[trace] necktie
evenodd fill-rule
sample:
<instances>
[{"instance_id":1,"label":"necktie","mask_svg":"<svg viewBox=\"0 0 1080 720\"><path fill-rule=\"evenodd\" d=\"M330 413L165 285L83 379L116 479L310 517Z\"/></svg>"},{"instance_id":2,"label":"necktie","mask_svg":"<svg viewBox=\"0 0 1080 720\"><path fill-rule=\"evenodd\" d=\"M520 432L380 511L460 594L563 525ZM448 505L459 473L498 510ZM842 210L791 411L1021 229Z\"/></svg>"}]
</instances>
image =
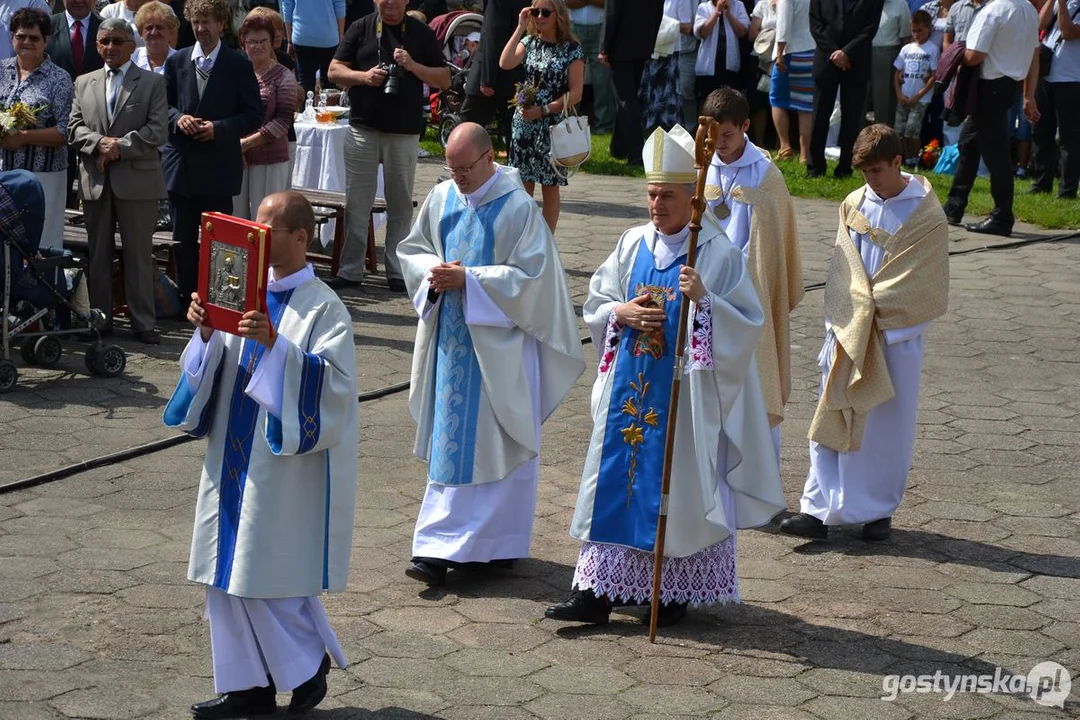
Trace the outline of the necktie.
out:
<instances>
[{"instance_id":1,"label":"necktie","mask_svg":"<svg viewBox=\"0 0 1080 720\"><path fill-rule=\"evenodd\" d=\"M107 83L106 94L108 114L111 122L114 115L116 103L118 96L118 90L120 83L118 80L120 73L119 69L109 69L107 72Z\"/></svg>"},{"instance_id":2,"label":"necktie","mask_svg":"<svg viewBox=\"0 0 1080 720\"><path fill-rule=\"evenodd\" d=\"M727 33L726 18L722 16L718 19L717 26L717 47L714 66L714 74L718 74L727 70ZM742 0L730 0L734 2Z\"/></svg>"},{"instance_id":3,"label":"necktie","mask_svg":"<svg viewBox=\"0 0 1080 720\"><path fill-rule=\"evenodd\" d=\"M82 74L84 58L85 46L82 29L82 20L76 20L74 26L71 37L74 66L76 75Z\"/></svg>"}]
</instances>

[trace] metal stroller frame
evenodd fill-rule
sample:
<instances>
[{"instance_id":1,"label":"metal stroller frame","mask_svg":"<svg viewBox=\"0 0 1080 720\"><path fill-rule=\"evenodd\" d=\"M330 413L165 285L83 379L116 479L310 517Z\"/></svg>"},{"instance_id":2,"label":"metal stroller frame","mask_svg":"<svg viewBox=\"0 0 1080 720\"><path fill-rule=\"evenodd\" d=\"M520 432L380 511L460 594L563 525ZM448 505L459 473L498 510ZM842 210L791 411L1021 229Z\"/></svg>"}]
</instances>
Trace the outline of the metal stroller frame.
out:
<instances>
[{"instance_id":1,"label":"metal stroller frame","mask_svg":"<svg viewBox=\"0 0 1080 720\"><path fill-rule=\"evenodd\" d=\"M36 195L18 207L20 226L16 232L11 228L0 227L0 234L3 257L3 294L0 298L0 393L10 392L18 381L18 371L10 356L13 339L22 338L21 355L26 364L52 368L58 363L64 350L58 338L90 333L93 338L85 354L85 364L90 373L106 377L118 377L126 368L126 354L120 346L102 343L99 328L106 320L101 310L91 309L89 313L80 313L46 276L59 269L79 269L77 280L82 280L86 265L83 259L68 255L40 258L34 257L40 237L44 213L44 196L39 183L32 174L23 170L0 172L0 191L7 192L6 179L22 189L36 188ZM41 307L28 300L16 298L14 294L12 260L26 264L26 271L36 277L39 285L83 323L86 327L58 328L53 325L55 305ZM24 248L18 241L19 234L35 239ZM12 196L17 207L20 200Z\"/></svg>"}]
</instances>

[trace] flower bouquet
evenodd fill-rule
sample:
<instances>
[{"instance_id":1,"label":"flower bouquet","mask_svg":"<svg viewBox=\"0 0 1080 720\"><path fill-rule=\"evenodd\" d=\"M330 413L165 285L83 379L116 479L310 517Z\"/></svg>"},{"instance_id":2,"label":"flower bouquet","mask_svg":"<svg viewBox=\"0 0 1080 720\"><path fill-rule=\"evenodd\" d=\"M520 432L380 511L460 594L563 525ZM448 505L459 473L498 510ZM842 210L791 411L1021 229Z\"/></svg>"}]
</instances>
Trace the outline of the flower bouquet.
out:
<instances>
[{"instance_id":1,"label":"flower bouquet","mask_svg":"<svg viewBox=\"0 0 1080 720\"><path fill-rule=\"evenodd\" d=\"M20 101L0 111L0 138L6 137L18 131L33 128L37 125L37 114L41 108L32 108Z\"/></svg>"},{"instance_id":2,"label":"flower bouquet","mask_svg":"<svg viewBox=\"0 0 1080 720\"><path fill-rule=\"evenodd\" d=\"M940 143L937 139L932 139L920 152L919 157L921 168L932 169L936 166L942 150Z\"/></svg>"},{"instance_id":3,"label":"flower bouquet","mask_svg":"<svg viewBox=\"0 0 1080 720\"><path fill-rule=\"evenodd\" d=\"M509 107L524 110L535 105L539 87L531 81L515 83L515 92L508 104Z\"/></svg>"}]
</instances>

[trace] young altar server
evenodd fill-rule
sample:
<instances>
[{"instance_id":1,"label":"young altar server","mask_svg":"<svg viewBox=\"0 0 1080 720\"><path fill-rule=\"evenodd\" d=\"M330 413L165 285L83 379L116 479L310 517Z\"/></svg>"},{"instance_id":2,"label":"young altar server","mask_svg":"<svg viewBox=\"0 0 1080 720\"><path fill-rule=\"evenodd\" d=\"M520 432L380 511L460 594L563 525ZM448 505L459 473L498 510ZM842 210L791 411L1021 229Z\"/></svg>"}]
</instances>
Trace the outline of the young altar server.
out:
<instances>
[{"instance_id":1,"label":"young altar server","mask_svg":"<svg viewBox=\"0 0 1080 720\"><path fill-rule=\"evenodd\" d=\"M901 172L903 153L901 137L885 124L874 124L860 132L853 149L853 165L862 172L867 184L851 193L841 204L838 234L825 290L825 341L818 360L822 370L822 389L810 430L810 466L801 501L801 512L781 523L781 532L816 539L827 538L828 526L863 523L862 535L866 540L879 541L889 537L892 517L904 494L915 439L918 392L928 322L946 313L948 296L948 232L944 211L926 178Z\"/></svg>"},{"instance_id":2,"label":"young altar server","mask_svg":"<svg viewBox=\"0 0 1080 720\"><path fill-rule=\"evenodd\" d=\"M592 394L594 427L570 534L584 543L576 565L571 598L546 610L547 618L599 624L608 622L612 606L651 602L655 544L670 397L681 296L691 299L692 332L688 333L673 455L659 625L674 624L686 614L687 606L738 602L735 529L763 525L784 507L778 469L753 352L764 322L763 310L742 255L707 211L703 217L695 269L686 267L695 171L695 141L680 125L667 133L658 128L643 150L651 222L624 232L614 250L593 276L583 315L601 358Z\"/></svg>"},{"instance_id":3,"label":"young altar server","mask_svg":"<svg viewBox=\"0 0 1080 720\"><path fill-rule=\"evenodd\" d=\"M205 585L217 697L191 706L195 718L231 718L275 712L275 693L292 691L290 712L312 710L326 695L330 657L344 669L345 657L318 596L323 591L344 591L349 568L357 479L358 435L357 371L351 317L336 293L316 278L305 254L316 223L312 209L305 197L291 192L269 195L258 208L257 221L273 228L266 313L247 311L233 335L205 327L205 311L197 293L193 295L187 318L198 328L181 357L182 376L164 412L164 423L209 441L199 489L188 579Z\"/></svg>"},{"instance_id":4,"label":"young altar server","mask_svg":"<svg viewBox=\"0 0 1080 720\"><path fill-rule=\"evenodd\" d=\"M397 248L406 284L420 318L412 367L409 412L418 426L414 452L429 463L427 487L415 529L411 562L405 575L433 586L445 583L447 568L463 563L489 563L503 568L529 555L537 492L541 426L584 371L585 365L573 306L557 247L538 207L510 172L495 165L489 133L476 123L463 123L452 132L445 155L452 180L440 183L427 196L412 231Z\"/></svg>"},{"instance_id":5,"label":"young altar server","mask_svg":"<svg viewBox=\"0 0 1080 720\"><path fill-rule=\"evenodd\" d=\"M746 132L749 127L749 107L744 95L726 86L712 92L703 103L702 113L715 119L719 125L717 145L707 176L706 201L730 241L741 250L764 311L764 328L758 339L755 356L778 462L780 458L780 426L791 390L790 337L789 315L803 298L804 291L794 207L782 174L766 153L749 141Z\"/></svg>"}]
</instances>

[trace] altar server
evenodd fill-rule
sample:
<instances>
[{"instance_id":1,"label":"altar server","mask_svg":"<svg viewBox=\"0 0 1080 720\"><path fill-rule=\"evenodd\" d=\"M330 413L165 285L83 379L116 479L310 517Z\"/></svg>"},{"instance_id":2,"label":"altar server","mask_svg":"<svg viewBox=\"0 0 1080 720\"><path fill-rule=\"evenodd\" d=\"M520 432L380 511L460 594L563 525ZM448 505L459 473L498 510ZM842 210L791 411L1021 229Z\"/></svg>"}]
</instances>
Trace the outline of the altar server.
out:
<instances>
[{"instance_id":1,"label":"altar server","mask_svg":"<svg viewBox=\"0 0 1080 720\"><path fill-rule=\"evenodd\" d=\"M838 234L825 290L825 342L817 360L822 370L822 389L810 430L810 466L801 501L801 512L780 524L781 532L816 539L827 538L829 525L861 524L864 539L878 542L889 537L892 517L904 494L915 439L918 393L928 322L946 313L948 297L948 231L944 212L927 178L900 172L904 152L899 135L885 124L874 124L861 131L853 149L853 161L867 182L841 203Z\"/></svg>"},{"instance_id":2,"label":"altar server","mask_svg":"<svg viewBox=\"0 0 1080 720\"><path fill-rule=\"evenodd\" d=\"M190 580L205 585L217 698L191 706L195 718L226 718L273 713L276 692L292 691L290 712L304 712L315 707L326 695L330 657L344 669L345 656L318 597L322 591L344 591L349 568L357 479L358 435L357 375L352 320L337 294L316 278L305 253L316 224L311 206L302 195L290 192L271 195L259 207L257 221L273 227L266 312L247 311L233 335L205 327L205 310L197 293L193 295L187 318L198 328L181 357L182 376L164 412L165 424L209 440L199 489L188 576Z\"/></svg>"},{"instance_id":3,"label":"altar server","mask_svg":"<svg viewBox=\"0 0 1080 720\"><path fill-rule=\"evenodd\" d=\"M767 153L749 141L746 132L749 127L749 107L744 95L730 88L722 88L712 92L703 104L702 113L715 119L719 125L716 151L709 168L705 195L710 208L732 243L741 250L764 311L764 326L756 347L755 356L778 462L780 458L780 426L791 390L790 335L789 315L803 298L804 291L794 207L783 176Z\"/></svg>"},{"instance_id":4,"label":"altar server","mask_svg":"<svg viewBox=\"0 0 1080 720\"><path fill-rule=\"evenodd\" d=\"M427 487L415 530L409 577L435 586L445 582L448 567L463 563L493 563L504 567L529 554L539 471L540 428L585 369L576 317L557 248L540 211L512 172L495 165L489 134L478 124L464 123L455 129L447 143L446 160L452 179L438 184L427 197L411 233L397 248L407 287L420 317L412 366L409 412L418 426L414 453L429 463Z\"/></svg>"},{"instance_id":5,"label":"altar server","mask_svg":"<svg viewBox=\"0 0 1080 720\"><path fill-rule=\"evenodd\" d=\"M659 626L669 625L683 618L688 606L739 602L735 540L736 529L763 525L784 507L778 469L753 353L765 316L741 252L731 243L710 213L704 213L695 268L686 267L695 169L695 142L678 124L668 134L659 128L648 140L643 151L651 222L624 232L611 255L593 276L583 315L601 358L593 390L593 431L570 533L583 544L576 567L570 599L545 611L547 618L601 624L608 622L612 606L651 602L655 544L670 397L681 294L690 299L693 324L684 357L688 360L679 401L661 587Z\"/></svg>"}]
</instances>

